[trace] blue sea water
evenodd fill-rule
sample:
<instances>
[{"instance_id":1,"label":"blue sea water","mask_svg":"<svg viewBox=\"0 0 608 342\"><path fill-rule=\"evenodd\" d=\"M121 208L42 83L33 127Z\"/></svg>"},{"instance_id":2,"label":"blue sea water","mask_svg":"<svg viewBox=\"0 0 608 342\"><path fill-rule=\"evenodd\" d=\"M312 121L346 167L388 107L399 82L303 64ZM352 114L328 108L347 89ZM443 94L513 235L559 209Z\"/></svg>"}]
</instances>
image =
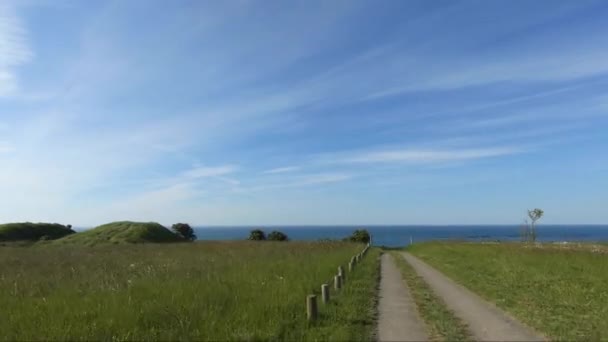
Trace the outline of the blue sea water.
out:
<instances>
[{"instance_id":1,"label":"blue sea water","mask_svg":"<svg viewBox=\"0 0 608 342\"><path fill-rule=\"evenodd\" d=\"M348 236L356 229L365 228L373 235L373 245L396 247L409 245L410 241L417 242L436 240L502 241L516 241L520 239L520 226L490 225L411 226L398 226L287 226L262 228L267 233L273 230L279 230L288 235L291 240L297 240L312 241L322 239L340 239ZM539 225L537 229L539 241L549 242L554 241L572 241L591 242L608 241L608 225ZM199 240L242 240L247 239L250 230L257 227L196 227L195 231Z\"/></svg>"}]
</instances>

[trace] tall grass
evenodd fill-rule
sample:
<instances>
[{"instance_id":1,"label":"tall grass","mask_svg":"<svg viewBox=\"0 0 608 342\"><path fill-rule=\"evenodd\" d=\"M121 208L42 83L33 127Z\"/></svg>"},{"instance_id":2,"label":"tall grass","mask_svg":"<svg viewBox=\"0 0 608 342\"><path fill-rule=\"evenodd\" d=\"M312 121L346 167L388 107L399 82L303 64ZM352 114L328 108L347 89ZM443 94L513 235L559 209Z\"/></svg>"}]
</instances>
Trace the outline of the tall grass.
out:
<instances>
[{"instance_id":1,"label":"tall grass","mask_svg":"<svg viewBox=\"0 0 608 342\"><path fill-rule=\"evenodd\" d=\"M514 315L524 322L544 333L552 340L585 341L608 340L608 260L604 250L587 249L579 247L566 249L558 246L514 244L430 243L411 246L410 251L456 280Z\"/></svg>"},{"instance_id":2,"label":"tall grass","mask_svg":"<svg viewBox=\"0 0 608 342\"><path fill-rule=\"evenodd\" d=\"M310 339L331 339L338 335L327 334L323 327L338 322L331 310L340 310L340 317L354 307L347 302L368 303L373 296L373 281L359 280L366 284L356 298L341 293L333 308L321 306L321 313L328 321L310 325L306 322L304 300L306 295L316 291L322 282L331 278L339 264L344 265L363 245L340 243L295 243L215 242L209 243L155 245L121 245L92 247L64 246L0 247L0 339L7 340L230 340L275 339L298 336ZM373 273L375 262L371 252L361 269L358 277L366 277L365 269ZM366 331L359 331L359 338L364 339ZM356 291L354 282L347 291Z\"/></svg>"}]
</instances>

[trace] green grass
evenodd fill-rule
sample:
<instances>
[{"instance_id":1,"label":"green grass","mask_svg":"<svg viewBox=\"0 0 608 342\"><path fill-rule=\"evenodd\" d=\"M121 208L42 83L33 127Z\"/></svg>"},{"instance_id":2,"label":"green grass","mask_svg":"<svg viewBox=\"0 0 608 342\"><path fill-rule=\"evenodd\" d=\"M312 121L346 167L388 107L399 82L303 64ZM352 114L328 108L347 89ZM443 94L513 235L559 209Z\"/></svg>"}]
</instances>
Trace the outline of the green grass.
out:
<instances>
[{"instance_id":1,"label":"green grass","mask_svg":"<svg viewBox=\"0 0 608 342\"><path fill-rule=\"evenodd\" d=\"M426 283L405 260L399 252L395 251L389 252L395 259L397 264L417 306L419 313L426 324L430 339L433 341L470 341L472 340L467 331L466 325L451 312L445 305L432 291Z\"/></svg>"},{"instance_id":2,"label":"green grass","mask_svg":"<svg viewBox=\"0 0 608 342\"><path fill-rule=\"evenodd\" d=\"M605 253L583 248L566 248L548 245L534 246L517 244L429 243L413 245L409 250L415 255L423 259L452 278L511 313L525 323L535 328L553 340L608 340L608 267L608 259Z\"/></svg>"},{"instance_id":3,"label":"green grass","mask_svg":"<svg viewBox=\"0 0 608 342\"><path fill-rule=\"evenodd\" d=\"M25 222L23 223L18 223L0 224L0 242L33 241L37 241L41 239L57 239L75 233L73 230L64 225L48 223L37 223Z\"/></svg>"},{"instance_id":4,"label":"green grass","mask_svg":"<svg viewBox=\"0 0 608 342\"><path fill-rule=\"evenodd\" d=\"M137 222L124 221L120 222L115 222L99 226L95 228L74 234L52 242L58 244L75 244L91 246L101 244L145 243L152 242L158 243L167 242L179 242L184 240L179 236L158 223L150 222Z\"/></svg>"},{"instance_id":5,"label":"green grass","mask_svg":"<svg viewBox=\"0 0 608 342\"><path fill-rule=\"evenodd\" d=\"M310 325L306 320L305 296L320 291L320 284L331 279L338 265L344 265L363 245L345 243L255 242L244 241L165 244L103 245L92 247L73 245L39 245L31 247L0 247L0 340L231 340L369 340L373 324L373 308L378 268L377 251L371 250L355 273L349 274L346 287L340 294L332 293L334 299L330 305L319 303L321 320Z\"/></svg>"}]
</instances>

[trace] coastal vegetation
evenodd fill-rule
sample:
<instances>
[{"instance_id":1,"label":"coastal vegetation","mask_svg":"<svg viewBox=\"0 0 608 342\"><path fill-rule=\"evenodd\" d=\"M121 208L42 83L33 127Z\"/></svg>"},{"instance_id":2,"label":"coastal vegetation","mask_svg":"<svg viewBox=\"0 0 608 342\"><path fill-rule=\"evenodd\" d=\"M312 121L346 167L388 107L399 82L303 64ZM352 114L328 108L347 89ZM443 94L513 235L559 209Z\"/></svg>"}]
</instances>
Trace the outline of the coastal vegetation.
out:
<instances>
[{"instance_id":1,"label":"coastal vegetation","mask_svg":"<svg viewBox=\"0 0 608 342\"><path fill-rule=\"evenodd\" d=\"M271 241L288 241L288 236L282 232L278 231L272 231L268 236L268 240Z\"/></svg>"},{"instance_id":2,"label":"coastal vegetation","mask_svg":"<svg viewBox=\"0 0 608 342\"><path fill-rule=\"evenodd\" d=\"M178 223L173 225L172 226L171 228L174 233L189 241L193 241L197 239L196 235L194 231L190 225L186 223Z\"/></svg>"},{"instance_id":3,"label":"coastal vegetation","mask_svg":"<svg viewBox=\"0 0 608 342\"><path fill-rule=\"evenodd\" d=\"M412 245L408 250L458 282L510 313L523 322L543 333L552 340L608 340L608 309L605 304L608 297L608 249L602 246L576 245L563 244L559 245L545 244L537 245L510 243L445 243L433 242Z\"/></svg>"},{"instance_id":4,"label":"coastal vegetation","mask_svg":"<svg viewBox=\"0 0 608 342\"><path fill-rule=\"evenodd\" d=\"M319 284L329 283L336 271L336 265L345 265L352 255L361 251L361 245L346 243L292 242L288 244L274 242L260 243L237 241L233 242L205 242L170 244L101 244L91 247L80 244L45 244L28 247L1 247L0 255L0 339L8 340L289 340L369 340L373 329L374 301L378 275L378 251L372 248L353 273L348 274L346 286L339 292L332 292L332 302L319 306L319 320L307 323L304 302L306 295L320 292Z\"/></svg>"},{"instance_id":5,"label":"coastal vegetation","mask_svg":"<svg viewBox=\"0 0 608 342\"><path fill-rule=\"evenodd\" d=\"M0 242L17 241L28 241L51 240L58 239L75 233L75 231L71 229L71 225L63 225L55 223L36 223L26 222L24 223L16 223L0 224Z\"/></svg>"},{"instance_id":6,"label":"coastal vegetation","mask_svg":"<svg viewBox=\"0 0 608 342\"><path fill-rule=\"evenodd\" d=\"M270 233L267 236L264 231L260 229L255 229L250 232L248 239L248 240L255 241L287 241L289 240L288 236L284 233L280 231L275 230Z\"/></svg>"},{"instance_id":7,"label":"coastal vegetation","mask_svg":"<svg viewBox=\"0 0 608 342\"><path fill-rule=\"evenodd\" d=\"M344 240L357 243L367 243L371 241L370 235L368 231L364 229L358 229L353 232L350 237L349 237Z\"/></svg>"},{"instance_id":8,"label":"coastal vegetation","mask_svg":"<svg viewBox=\"0 0 608 342\"><path fill-rule=\"evenodd\" d=\"M248 240L255 241L262 241L266 240L266 236L263 230L259 229L251 230Z\"/></svg>"}]
</instances>

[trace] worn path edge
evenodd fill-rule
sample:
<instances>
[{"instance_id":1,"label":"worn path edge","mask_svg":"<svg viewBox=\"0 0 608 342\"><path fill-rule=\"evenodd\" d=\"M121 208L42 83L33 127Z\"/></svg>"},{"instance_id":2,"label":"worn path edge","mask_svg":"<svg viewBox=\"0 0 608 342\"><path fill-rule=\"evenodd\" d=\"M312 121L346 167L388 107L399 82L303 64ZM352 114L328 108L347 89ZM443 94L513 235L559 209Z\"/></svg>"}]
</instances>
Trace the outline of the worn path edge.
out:
<instances>
[{"instance_id":1,"label":"worn path edge","mask_svg":"<svg viewBox=\"0 0 608 342\"><path fill-rule=\"evenodd\" d=\"M470 332L475 340L480 341L545 341L545 337L524 325L500 309L464 287L458 284L443 274L416 257L406 252L401 252L404 258L424 280L438 297L442 299L448 308L458 317L466 323Z\"/></svg>"},{"instance_id":2,"label":"worn path edge","mask_svg":"<svg viewBox=\"0 0 608 342\"><path fill-rule=\"evenodd\" d=\"M386 253L381 256L381 274L378 311L379 316L378 320L377 337L379 341L428 341L428 336L425 325L418 312L414 301L392 256Z\"/></svg>"}]
</instances>

